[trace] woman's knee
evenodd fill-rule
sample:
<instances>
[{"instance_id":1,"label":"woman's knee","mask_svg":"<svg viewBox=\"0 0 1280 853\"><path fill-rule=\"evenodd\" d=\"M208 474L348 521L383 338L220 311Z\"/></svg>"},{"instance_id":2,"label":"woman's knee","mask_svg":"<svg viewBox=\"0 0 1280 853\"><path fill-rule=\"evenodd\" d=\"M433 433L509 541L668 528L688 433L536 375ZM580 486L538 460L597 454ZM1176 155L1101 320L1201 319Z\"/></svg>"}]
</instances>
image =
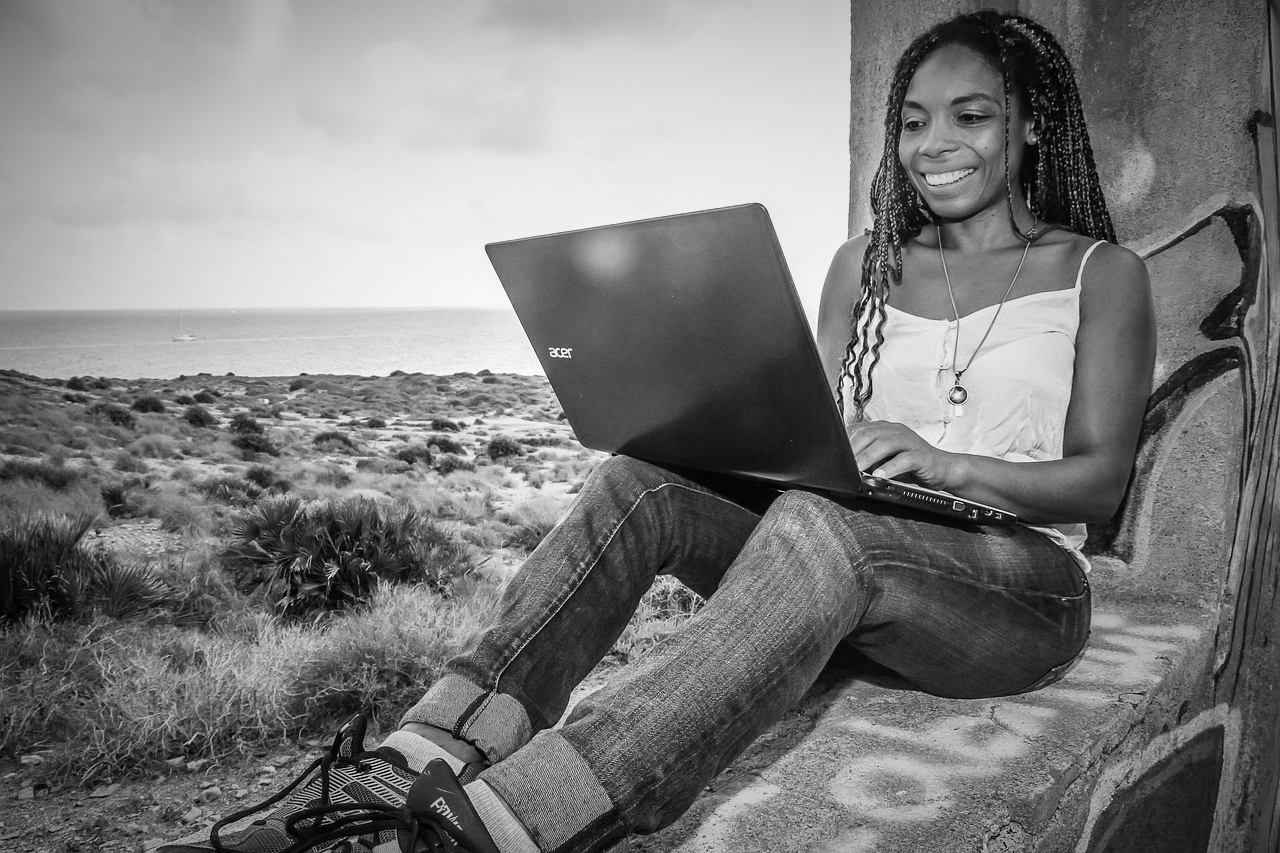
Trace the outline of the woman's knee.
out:
<instances>
[{"instance_id":1,"label":"woman's knee","mask_svg":"<svg viewBox=\"0 0 1280 853\"><path fill-rule=\"evenodd\" d=\"M600 462L588 478L584 490L588 487L603 488L613 491L633 492L638 495L672 481L672 475L663 469L646 462L622 455L612 455Z\"/></svg>"},{"instance_id":2,"label":"woman's knee","mask_svg":"<svg viewBox=\"0 0 1280 853\"><path fill-rule=\"evenodd\" d=\"M844 538L847 523L844 517L848 511L826 498L803 490L790 490L779 496L771 505L762 519L761 526L764 530L784 538L801 542L812 541L815 536L825 540Z\"/></svg>"},{"instance_id":3,"label":"woman's knee","mask_svg":"<svg viewBox=\"0 0 1280 853\"><path fill-rule=\"evenodd\" d=\"M785 551L778 555L776 571L791 573L795 582L828 582L842 587L862 568L866 568L859 539L848 518L850 511L821 496L800 490L784 492L775 500L763 517L755 532L760 547Z\"/></svg>"}]
</instances>

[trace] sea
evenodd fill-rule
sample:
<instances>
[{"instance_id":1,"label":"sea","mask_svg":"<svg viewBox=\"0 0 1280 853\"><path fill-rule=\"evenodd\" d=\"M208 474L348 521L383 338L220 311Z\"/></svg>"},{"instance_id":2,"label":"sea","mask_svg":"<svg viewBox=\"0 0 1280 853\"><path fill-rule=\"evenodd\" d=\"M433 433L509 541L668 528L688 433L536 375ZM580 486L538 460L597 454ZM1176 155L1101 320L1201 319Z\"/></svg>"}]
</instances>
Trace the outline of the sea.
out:
<instances>
[{"instance_id":1,"label":"sea","mask_svg":"<svg viewBox=\"0 0 1280 853\"><path fill-rule=\"evenodd\" d=\"M168 379L200 373L246 376L291 376L303 373L383 376L397 370L441 375L487 369L496 373L545 375L514 313L507 309L461 308L283 308L275 309L208 310L0 311L0 367L45 378L67 378L86 375L122 379ZM193 340L174 340L184 334Z\"/></svg>"}]
</instances>

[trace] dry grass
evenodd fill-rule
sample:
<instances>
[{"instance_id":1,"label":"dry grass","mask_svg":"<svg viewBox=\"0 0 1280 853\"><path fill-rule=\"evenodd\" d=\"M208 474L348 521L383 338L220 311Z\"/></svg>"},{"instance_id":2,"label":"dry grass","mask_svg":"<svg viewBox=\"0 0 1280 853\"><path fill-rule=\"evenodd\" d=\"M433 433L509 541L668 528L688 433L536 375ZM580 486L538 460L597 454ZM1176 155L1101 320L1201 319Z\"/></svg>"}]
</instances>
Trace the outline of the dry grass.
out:
<instances>
[{"instance_id":1,"label":"dry grass","mask_svg":"<svg viewBox=\"0 0 1280 853\"><path fill-rule=\"evenodd\" d=\"M37 476L13 476L0 482L0 521L41 512L70 515L97 513L102 526L147 516L181 536L183 553L158 560L141 547L115 546L118 560L162 575L171 595L162 610L118 620L93 615L62 623L30 621L0 629L0 750L12 754L41 750L61 778L92 779L120 774L175 755L212 758L245 753L285 738L324 732L357 707L378 706L387 724L437 676L444 661L491 616L499 585L482 567L508 561L507 544L524 535L531 544L558 516L571 490L601 456L574 443L563 424L544 422L559 407L541 378L461 374L450 376L244 378L200 376L178 381L77 381L77 385L0 373L0 465L11 458L74 472L57 488ZM263 593L238 590L224 554L229 514L272 493L338 499L364 493L412 506L454 536L481 550L482 570L455 583L445 596L420 587L382 585L363 606L343 615L289 626L274 616ZM475 470L442 471L394 461L393 448L433 442L437 451L450 450ZM233 443L231 424L255 416L282 456L247 461ZM495 465L480 451L499 433L527 443L518 457ZM164 402L164 412L132 412L132 427L113 422L109 413L149 393ZM218 424L197 428L182 415L200 397ZM623 657L633 655L647 638L632 631ZM355 447L336 437L313 441L324 431L352 437ZM530 490L555 485L555 497Z\"/></svg>"}]
</instances>

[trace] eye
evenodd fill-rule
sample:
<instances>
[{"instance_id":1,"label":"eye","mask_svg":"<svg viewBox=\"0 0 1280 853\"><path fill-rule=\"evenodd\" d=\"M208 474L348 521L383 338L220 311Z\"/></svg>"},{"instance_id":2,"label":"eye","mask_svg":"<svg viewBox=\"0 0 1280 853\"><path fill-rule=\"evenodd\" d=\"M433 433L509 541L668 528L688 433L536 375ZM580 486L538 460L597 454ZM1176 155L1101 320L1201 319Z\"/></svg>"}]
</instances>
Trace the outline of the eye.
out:
<instances>
[{"instance_id":1,"label":"eye","mask_svg":"<svg viewBox=\"0 0 1280 853\"><path fill-rule=\"evenodd\" d=\"M957 123L964 125L973 125L980 124L990 118L989 114L967 111L960 114L957 118Z\"/></svg>"},{"instance_id":2,"label":"eye","mask_svg":"<svg viewBox=\"0 0 1280 853\"><path fill-rule=\"evenodd\" d=\"M902 131L905 133L914 132L918 131L924 127L924 120L917 118L911 117L902 119Z\"/></svg>"}]
</instances>

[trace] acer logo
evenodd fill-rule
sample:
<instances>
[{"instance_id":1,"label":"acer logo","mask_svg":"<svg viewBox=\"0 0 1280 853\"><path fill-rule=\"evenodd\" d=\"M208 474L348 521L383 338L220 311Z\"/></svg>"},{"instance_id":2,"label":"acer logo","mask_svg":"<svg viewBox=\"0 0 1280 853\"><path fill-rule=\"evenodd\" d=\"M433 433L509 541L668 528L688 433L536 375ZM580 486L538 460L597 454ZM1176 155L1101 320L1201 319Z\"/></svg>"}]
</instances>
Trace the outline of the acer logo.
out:
<instances>
[{"instance_id":1,"label":"acer logo","mask_svg":"<svg viewBox=\"0 0 1280 853\"><path fill-rule=\"evenodd\" d=\"M572 358L573 348L569 347L549 347L548 350L550 358Z\"/></svg>"}]
</instances>

